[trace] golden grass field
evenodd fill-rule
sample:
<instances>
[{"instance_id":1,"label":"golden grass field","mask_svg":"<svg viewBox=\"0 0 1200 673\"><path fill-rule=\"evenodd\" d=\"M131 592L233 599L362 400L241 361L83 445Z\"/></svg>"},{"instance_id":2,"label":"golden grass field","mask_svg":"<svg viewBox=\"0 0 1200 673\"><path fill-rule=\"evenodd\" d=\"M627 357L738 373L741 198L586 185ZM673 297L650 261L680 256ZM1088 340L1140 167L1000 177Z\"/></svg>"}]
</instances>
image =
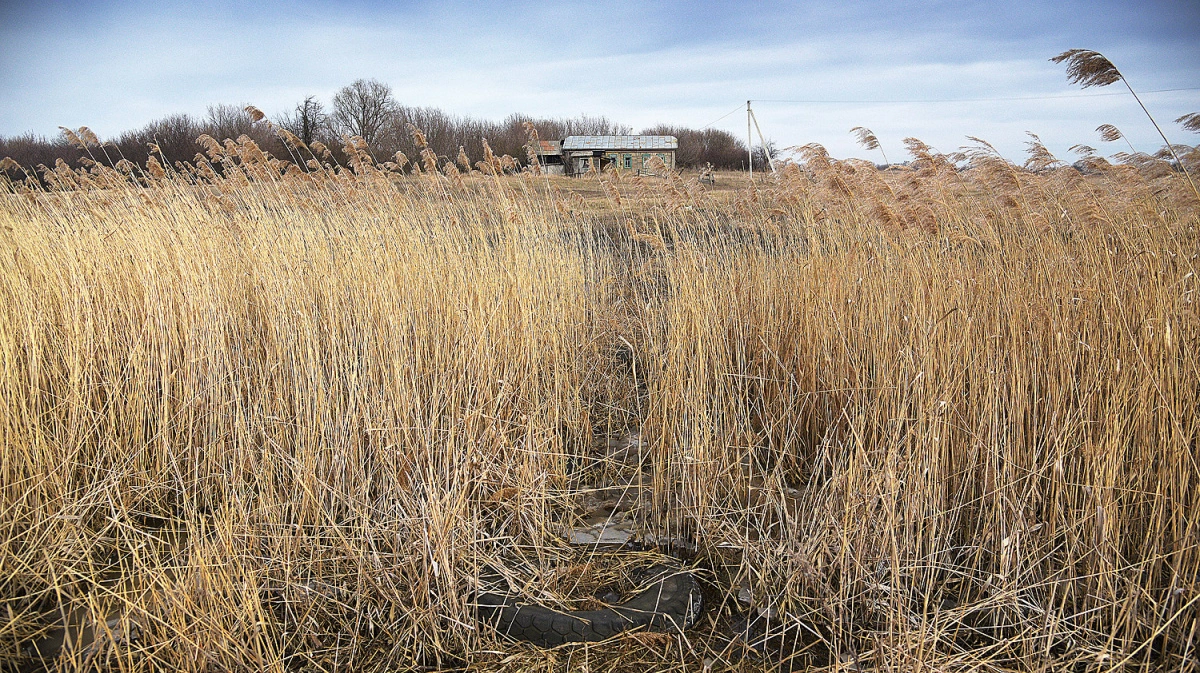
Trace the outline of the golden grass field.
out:
<instances>
[{"instance_id":1,"label":"golden grass field","mask_svg":"<svg viewBox=\"0 0 1200 673\"><path fill-rule=\"evenodd\" d=\"M46 189L8 183L0 202L0 659L18 669L147 671L603 670L1043 671L1196 670L1200 645L1200 277L1200 203L1180 174L1097 162L1090 176L1069 168L1021 169L981 147L967 171L915 141L913 167L880 171L865 162L833 160L814 146L775 176L720 174L712 187L682 177L490 175L447 169L400 175L359 155L349 168L283 169L248 143L227 143L180 171L58 167ZM482 567L501 565L523 580L526 595L561 607L580 605L630 557L585 551L566 542L595 499L614 493L647 540L673 540L704 579L708 605L699 622L684 634L639 633L546 651L508 639L478 621L470 602Z\"/></svg>"}]
</instances>

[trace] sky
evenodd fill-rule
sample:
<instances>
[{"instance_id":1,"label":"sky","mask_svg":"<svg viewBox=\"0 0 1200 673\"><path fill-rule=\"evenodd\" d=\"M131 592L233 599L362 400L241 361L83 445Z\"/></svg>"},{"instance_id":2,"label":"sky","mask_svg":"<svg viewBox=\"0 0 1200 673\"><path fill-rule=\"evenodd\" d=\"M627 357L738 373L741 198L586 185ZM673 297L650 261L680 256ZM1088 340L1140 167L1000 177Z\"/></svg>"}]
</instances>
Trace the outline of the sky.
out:
<instances>
[{"instance_id":1,"label":"sky","mask_svg":"<svg viewBox=\"0 0 1200 673\"><path fill-rule=\"evenodd\" d=\"M763 133L781 148L819 141L836 157L880 158L856 145L849 128L860 125L874 130L890 160L904 160L903 137L917 137L946 153L968 144L967 135L986 139L1013 160L1022 160L1027 132L1034 132L1063 159L1076 142L1091 145L1108 155L1129 148L1122 143L1101 143L1094 129L1103 122L1117 125L1138 150L1155 150L1163 143L1136 103L1120 85L1083 90L1066 82L1063 67L1047 60L1070 47L1098 50L1116 64L1174 143L1200 143L1172 120L1200 108L1200 0L1084 1L775 2L633 1L386 2L382 0L214 2L72 2L0 0L0 136L58 134L58 126L88 126L106 139L174 112L203 116L209 104L254 104L274 117L310 94L329 102L339 88L361 77L387 82L402 105L437 106L452 113L499 119L516 112L542 116L603 115L638 130L659 123L724 129L746 137L745 101L751 99Z\"/></svg>"}]
</instances>

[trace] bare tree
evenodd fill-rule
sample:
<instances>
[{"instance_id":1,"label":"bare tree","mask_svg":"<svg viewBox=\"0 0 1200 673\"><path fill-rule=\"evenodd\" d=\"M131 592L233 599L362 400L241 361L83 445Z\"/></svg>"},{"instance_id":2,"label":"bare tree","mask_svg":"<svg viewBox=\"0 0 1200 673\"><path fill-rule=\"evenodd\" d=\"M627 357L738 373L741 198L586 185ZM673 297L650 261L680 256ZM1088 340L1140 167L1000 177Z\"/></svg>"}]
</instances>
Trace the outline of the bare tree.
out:
<instances>
[{"instance_id":1,"label":"bare tree","mask_svg":"<svg viewBox=\"0 0 1200 673\"><path fill-rule=\"evenodd\" d=\"M203 125L203 132L220 141L226 139L236 139L242 135L253 136L254 122L250 115L245 109L246 105L217 104L207 106L207 115Z\"/></svg>"},{"instance_id":2,"label":"bare tree","mask_svg":"<svg viewBox=\"0 0 1200 673\"><path fill-rule=\"evenodd\" d=\"M147 156L152 153L170 163L191 160L197 152L196 139L203 131L202 126L198 121L186 114L173 114L151 122L140 129L125 132L115 141L121 156L139 164L144 165ZM150 147L151 143L158 148L151 153Z\"/></svg>"},{"instance_id":3,"label":"bare tree","mask_svg":"<svg viewBox=\"0 0 1200 673\"><path fill-rule=\"evenodd\" d=\"M335 131L341 134L362 137L373 150L380 148L383 134L388 128L397 106L388 85L373 79L369 80L359 79L341 89L334 97L331 121Z\"/></svg>"},{"instance_id":4,"label":"bare tree","mask_svg":"<svg viewBox=\"0 0 1200 673\"><path fill-rule=\"evenodd\" d=\"M318 139L328 127L329 117L325 110L324 106L317 97L309 95L301 102L297 104L292 112L282 114L277 121L279 125L296 136L307 145Z\"/></svg>"},{"instance_id":5,"label":"bare tree","mask_svg":"<svg viewBox=\"0 0 1200 673\"><path fill-rule=\"evenodd\" d=\"M24 169L33 169L38 165L54 166L56 159L61 158L73 165L83 153L77 147L66 141L64 135L53 138L40 137L30 132L19 136L0 137L0 161L9 157ZM24 170L10 165L7 169L0 171L0 176L6 174L10 180L23 179L26 174Z\"/></svg>"},{"instance_id":6,"label":"bare tree","mask_svg":"<svg viewBox=\"0 0 1200 673\"><path fill-rule=\"evenodd\" d=\"M697 167L709 164L716 168L725 169L737 168L744 165L747 157L747 149L744 143L727 131L712 128L698 130L685 127L660 124L656 126L644 129L642 133L648 135L666 135L675 136L679 142L676 154L676 165L680 167Z\"/></svg>"},{"instance_id":7,"label":"bare tree","mask_svg":"<svg viewBox=\"0 0 1200 673\"><path fill-rule=\"evenodd\" d=\"M753 161L754 169L763 171L772 170L770 164L770 159L779 156L779 151L775 142L771 139L767 139L765 147L761 144L753 147Z\"/></svg>"},{"instance_id":8,"label":"bare tree","mask_svg":"<svg viewBox=\"0 0 1200 673\"><path fill-rule=\"evenodd\" d=\"M192 137L192 147L193 153L197 148L193 142L202 132L220 141L227 139L238 141L244 136L252 140L264 151L277 156L286 156L286 150L270 128L269 124L257 123L247 105L218 104L208 106L206 119L199 124Z\"/></svg>"}]
</instances>

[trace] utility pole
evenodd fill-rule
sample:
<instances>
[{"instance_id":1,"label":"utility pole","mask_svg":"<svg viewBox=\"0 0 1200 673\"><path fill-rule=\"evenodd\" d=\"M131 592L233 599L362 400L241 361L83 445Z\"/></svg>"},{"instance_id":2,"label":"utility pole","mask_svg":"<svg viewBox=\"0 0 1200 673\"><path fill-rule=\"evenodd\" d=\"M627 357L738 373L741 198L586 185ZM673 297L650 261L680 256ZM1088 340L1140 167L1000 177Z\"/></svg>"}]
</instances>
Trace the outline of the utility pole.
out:
<instances>
[{"instance_id":1,"label":"utility pole","mask_svg":"<svg viewBox=\"0 0 1200 673\"><path fill-rule=\"evenodd\" d=\"M759 126L756 115L750 110L748 105L748 111L753 121L754 127L757 131L766 157L773 173L777 172L767 144Z\"/></svg>"},{"instance_id":2,"label":"utility pole","mask_svg":"<svg viewBox=\"0 0 1200 673\"><path fill-rule=\"evenodd\" d=\"M747 118L747 135L748 157L749 175L751 183L753 182L753 154L751 128L751 101L747 100L746 104Z\"/></svg>"}]
</instances>

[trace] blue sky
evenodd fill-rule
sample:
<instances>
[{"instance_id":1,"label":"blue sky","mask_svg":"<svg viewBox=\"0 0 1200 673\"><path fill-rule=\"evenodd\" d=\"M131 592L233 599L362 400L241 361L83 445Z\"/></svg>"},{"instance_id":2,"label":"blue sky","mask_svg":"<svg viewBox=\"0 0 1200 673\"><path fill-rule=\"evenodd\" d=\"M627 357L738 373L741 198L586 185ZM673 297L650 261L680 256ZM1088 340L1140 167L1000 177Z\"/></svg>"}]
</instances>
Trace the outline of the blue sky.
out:
<instances>
[{"instance_id":1,"label":"blue sky","mask_svg":"<svg viewBox=\"0 0 1200 673\"><path fill-rule=\"evenodd\" d=\"M1094 2L708 2L379 2L43 2L0 0L0 135L57 133L57 126L89 126L105 138L175 111L202 116L208 103L253 103L272 116L312 93L328 101L338 88L361 76L390 83L401 104L439 106L450 112L494 118L517 112L548 116L602 114L638 129L659 122L701 127L752 98L764 133L782 146L821 141L836 156L868 156L847 132L857 124L874 129L892 159L903 158L901 138L915 135L945 152L959 148L970 134L989 140L1014 160L1021 158L1025 131L1035 131L1057 154L1080 142L1114 153L1125 145L1101 144L1093 129L1102 122L1118 125L1140 150L1162 145L1131 97L1118 95L1118 86L1083 91L1066 83L1062 68L1046 59L1070 47L1097 49L1114 61L1137 90L1190 89L1146 94L1144 100L1175 142L1200 143L1170 121L1200 107L1200 1ZM943 103L787 103L766 101L904 101L1045 96L1065 98ZM745 135L745 114L736 112L714 125Z\"/></svg>"}]
</instances>

